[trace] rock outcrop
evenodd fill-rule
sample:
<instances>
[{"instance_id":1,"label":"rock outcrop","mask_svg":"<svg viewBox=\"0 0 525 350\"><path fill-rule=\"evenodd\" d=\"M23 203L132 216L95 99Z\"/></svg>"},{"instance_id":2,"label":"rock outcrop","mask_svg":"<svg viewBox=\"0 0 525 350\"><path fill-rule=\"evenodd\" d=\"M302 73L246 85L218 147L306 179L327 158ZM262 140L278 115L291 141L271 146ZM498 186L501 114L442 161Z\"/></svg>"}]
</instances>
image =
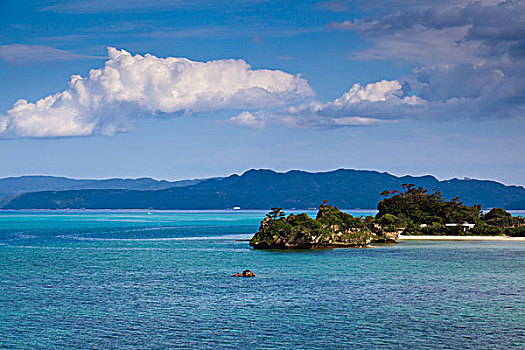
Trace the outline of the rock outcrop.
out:
<instances>
[{"instance_id":1,"label":"rock outcrop","mask_svg":"<svg viewBox=\"0 0 525 350\"><path fill-rule=\"evenodd\" d=\"M396 229L396 228L387 227L386 229L378 223L373 223L372 230L377 236L373 239L373 243L397 243L399 236L403 233L405 229L404 227Z\"/></svg>"},{"instance_id":2,"label":"rock outcrop","mask_svg":"<svg viewBox=\"0 0 525 350\"><path fill-rule=\"evenodd\" d=\"M274 210L262 221L259 230L250 241L250 245L256 249L302 249L348 247L360 248L369 246L375 240L379 238L361 219L342 212L336 207L326 204L322 204L315 220L305 213L296 215L292 214L286 217Z\"/></svg>"},{"instance_id":3,"label":"rock outcrop","mask_svg":"<svg viewBox=\"0 0 525 350\"><path fill-rule=\"evenodd\" d=\"M231 277L255 277L256 275L251 271L247 269L248 270L245 270L241 273L236 273Z\"/></svg>"}]
</instances>

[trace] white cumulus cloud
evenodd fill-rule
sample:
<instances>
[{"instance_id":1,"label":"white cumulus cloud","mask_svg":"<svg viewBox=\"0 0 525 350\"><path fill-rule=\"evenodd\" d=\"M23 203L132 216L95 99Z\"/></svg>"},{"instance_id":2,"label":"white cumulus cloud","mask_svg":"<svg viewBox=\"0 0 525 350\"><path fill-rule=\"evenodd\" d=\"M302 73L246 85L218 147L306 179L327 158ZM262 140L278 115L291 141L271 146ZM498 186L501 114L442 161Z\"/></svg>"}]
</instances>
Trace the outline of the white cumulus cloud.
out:
<instances>
[{"instance_id":1,"label":"white cumulus cloud","mask_svg":"<svg viewBox=\"0 0 525 350\"><path fill-rule=\"evenodd\" d=\"M364 86L358 83L354 84L350 90L342 95L341 97L337 99L330 105L343 107L365 102L383 102L387 101L405 104L417 104L422 102L422 100L415 96L403 96L402 85L396 80L384 80L374 83L370 83Z\"/></svg>"},{"instance_id":2,"label":"white cumulus cloud","mask_svg":"<svg viewBox=\"0 0 525 350\"><path fill-rule=\"evenodd\" d=\"M332 127L374 125L396 122L396 118L402 118L425 106L427 102L414 95L406 95L400 82L396 80L384 80L364 85L356 83L340 97L330 102L316 101L289 106L277 111L270 112L260 111L253 113L245 111L238 115L230 118L227 122L233 124L237 124L242 126L259 128L267 124L277 124L289 127Z\"/></svg>"},{"instance_id":3,"label":"white cumulus cloud","mask_svg":"<svg viewBox=\"0 0 525 350\"><path fill-rule=\"evenodd\" d=\"M220 60L201 62L175 57L159 58L149 54L143 55L133 55L123 50L108 48L109 57L103 68L91 70L86 77L75 75L71 77L68 89L46 97L34 103L21 99L0 118L0 137L48 137L81 136L96 134L111 135L115 133L128 131L133 128L133 117L146 115L183 113L187 114L203 112L273 108L310 98L315 94L307 81L300 76L276 70L254 70L243 60Z\"/></svg>"},{"instance_id":4,"label":"white cumulus cloud","mask_svg":"<svg viewBox=\"0 0 525 350\"><path fill-rule=\"evenodd\" d=\"M238 115L230 118L225 122L231 124L235 124L251 128L263 128L266 123L265 117L260 113L256 113L256 116L252 113L247 111L243 111Z\"/></svg>"}]
</instances>

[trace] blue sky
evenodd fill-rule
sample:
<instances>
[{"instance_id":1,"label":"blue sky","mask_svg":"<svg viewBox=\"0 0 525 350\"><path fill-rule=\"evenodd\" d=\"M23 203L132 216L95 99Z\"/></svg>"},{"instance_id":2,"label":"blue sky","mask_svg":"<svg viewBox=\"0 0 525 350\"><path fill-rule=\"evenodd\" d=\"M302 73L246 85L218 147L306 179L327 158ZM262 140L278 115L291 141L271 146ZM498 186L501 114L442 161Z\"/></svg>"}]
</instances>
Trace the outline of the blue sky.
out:
<instances>
[{"instance_id":1,"label":"blue sky","mask_svg":"<svg viewBox=\"0 0 525 350\"><path fill-rule=\"evenodd\" d=\"M493 179L510 184L525 185L525 7L523 2L413 1L382 2L378 1L174 1L102 0L20 1L5 0L0 3L0 136L0 176L47 174L82 178L141 177L176 179L229 175L253 168L328 170L339 168L375 169L401 175L433 174L439 178L466 177Z\"/></svg>"}]
</instances>

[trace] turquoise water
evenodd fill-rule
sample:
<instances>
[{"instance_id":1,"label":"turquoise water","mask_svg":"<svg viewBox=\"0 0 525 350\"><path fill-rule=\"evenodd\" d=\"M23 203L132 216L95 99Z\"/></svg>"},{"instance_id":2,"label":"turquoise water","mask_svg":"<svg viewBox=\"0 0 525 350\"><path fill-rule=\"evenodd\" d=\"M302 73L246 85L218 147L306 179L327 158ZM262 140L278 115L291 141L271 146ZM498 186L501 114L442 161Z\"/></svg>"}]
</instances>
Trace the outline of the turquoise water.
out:
<instances>
[{"instance_id":1,"label":"turquoise water","mask_svg":"<svg viewBox=\"0 0 525 350\"><path fill-rule=\"evenodd\" d=\"M525 242L409 242L366 249L340 249L309 251L253 251L244 240L256 231L264 212L160 212L49 212L0 212L0 348L25 349L53 348L70 349L164 349L170 348L259 349L293 348L308 349L524 349L525 343ZM254 279L232 278L232 274L248 268L258 274Z\"/></svg>"}]
</instances>

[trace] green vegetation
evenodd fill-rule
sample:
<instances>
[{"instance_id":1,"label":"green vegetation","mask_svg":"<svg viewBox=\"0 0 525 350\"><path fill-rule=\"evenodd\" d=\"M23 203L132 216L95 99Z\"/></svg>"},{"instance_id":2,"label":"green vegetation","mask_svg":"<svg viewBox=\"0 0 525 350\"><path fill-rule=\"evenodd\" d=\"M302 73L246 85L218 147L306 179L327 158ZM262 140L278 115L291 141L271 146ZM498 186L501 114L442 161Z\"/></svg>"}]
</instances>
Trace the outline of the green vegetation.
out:
<instances>
[{"instance_id":1,"label":"green vegetation","mask_svg":"<svg viewBox=\"0 0 525 350\"><path fill-rule=\"evenodd\" d=\"M396 227L397 221L385 228L380 227L371 215L365 218L353 216L342 212L336 207L330 205L325 202L320 207L315 220L305 213L296 215L291 213L287 218L280 208L273 208L261 223L259 230L250 241L250 245L258 249L281 248L294 248L299 249L333 247L367 247L373 242L395 242L400 232Z\"/></svg>"},{"instance_id":2,"label":"green vegetation","mask_svg":"<svg viewBox=\"0 0 525 350\"><path fill-rule=\"evenodd\" d=\"M261 223L259 230L250 241L250 245L258 249L281 248L363 247L367 247L374 242L395 242L400 234L411 235L490 235L525 236L525 217L514 217L503 209L495 208L483 215L480 205L465 206L457 197L449 201L445 201L440 191L436 188L430 194L423 188L408 184L402 184L403 191L385 191L381 194L385 198L379 202L377 216L357 217L341 212L338 208L323 202L315 219L304 213L296 215L292 214L286 217L281 208L273 207Z\"/></svg>"},{"instance_id":3,"label":"green vegetation","mask_svg":"<svg viewBox=\"0 0 525 350\"><path fill-rule=\"evenodd\" d=\"M320 208L315 220L305 213L296 215L291 213L287 218L282 214L281 208L272 208L272 210L261 223L259 230L250 241L250 245L257 249L280 248L294 248L298 249L332 247L367 247L376 236L368 226L361 219L342 212L336 207L323 203Z\"/></svg>"},{"instance_id":4,"label":"green vegetation","mask_svg":"<svg viewBox=\"0 0 525 350\"><path fill-rule=\"evenodd\" d=\"M281 248L363 247L367 247L374 242L395 242L400 234L411 235L490 235L525 236L525 217L514 217L503 209L495 208L483 215L480 205L465 206L457 197L449 201L445 201L440 191L435 189L429 194L424 188L409 184L402 184L403 191L383 191L384 199L379 202L377 216L357 217L341 212L338 208L323 202L315 219L304 213L296 215L292 214L286 217L281 208L273 207L261 223L259 230L250 241L250 245L258 249Z\"/></svg>"},{"instance_id":5,"label":"green vegetation","mask_svg":"<svg viewBox=\"0 0 525 350\"><path fill-rule=\"evenodd\" d=\"M525 218L519 217L514 217L503 209L495 208L483 215L480 205L467 206L460 202L457 197L449 201L445 201L439 190L435 188L431 194L421 187L416 187L411 184L402 184L403 191L385 191L381 194L385 198L378 203L378 213L374 221L382 228L390 230L403 228L403 234L422 235L494 235L525 236Z\"/></svg>"},{"instance_id":6,"label":"green vegetation","mask_svg":"<svg viewBox=\"0 0 525 350\"><path fill-rule=\"evenodd\" d=\"M266 218L267 217L272 220L276 220L277 219L285 216L284 211L283 213L282 208L277 207L273 207L270 212L266 214Z\"/></svg>"}]
</instances>

